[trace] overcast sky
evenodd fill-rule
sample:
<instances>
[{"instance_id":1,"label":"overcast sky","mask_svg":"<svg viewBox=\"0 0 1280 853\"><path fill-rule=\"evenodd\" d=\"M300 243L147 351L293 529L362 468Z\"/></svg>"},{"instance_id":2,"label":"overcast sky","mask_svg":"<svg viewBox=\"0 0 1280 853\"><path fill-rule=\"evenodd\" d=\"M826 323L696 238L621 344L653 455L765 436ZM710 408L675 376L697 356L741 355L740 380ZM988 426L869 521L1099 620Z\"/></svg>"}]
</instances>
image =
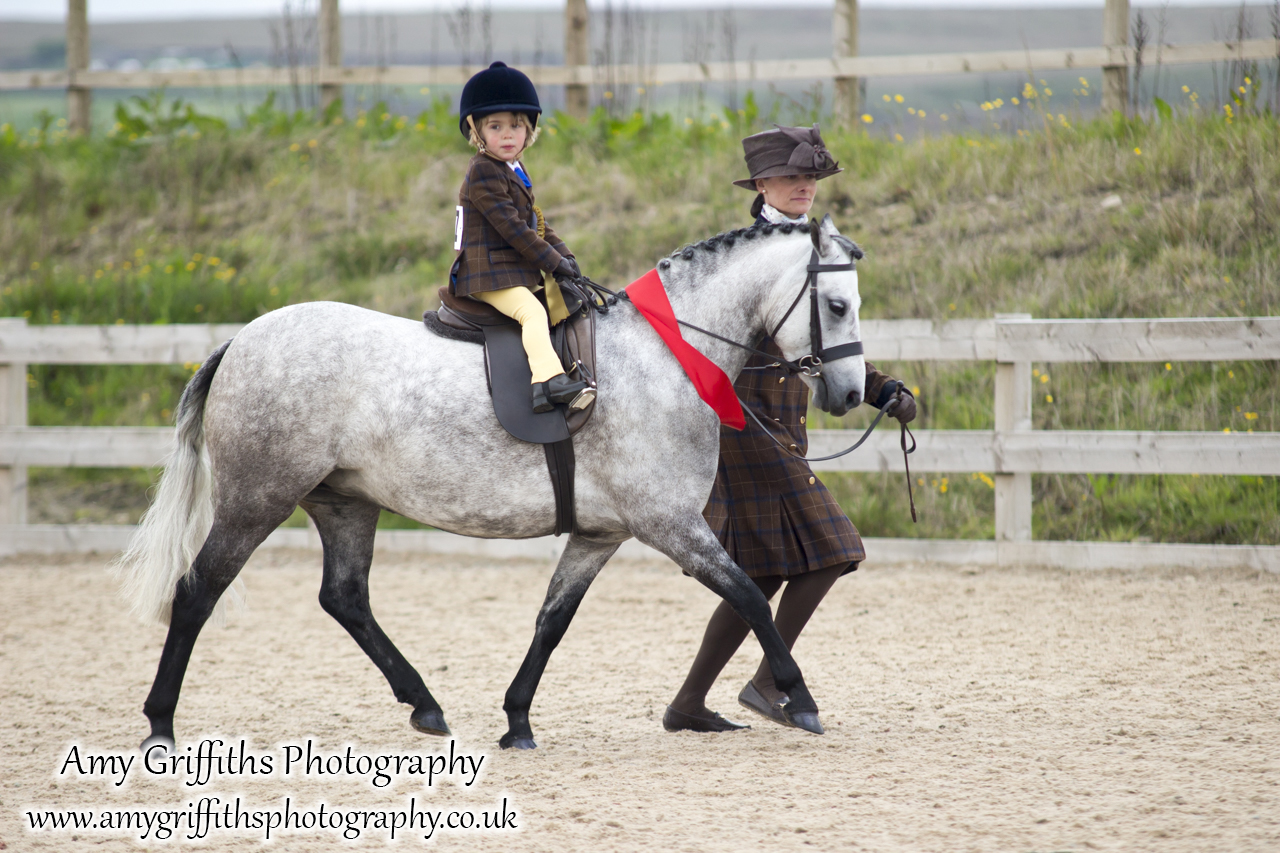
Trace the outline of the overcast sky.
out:
<instances>
[{"instance_id":1,"label":"overcast sky","mask_svg":"<svg viewBox=\"0 0 1280 853\"><path fill-rule=\"evenodd\" d=\"M267 17L279 14L284 0L88 0L90 21L101 22L147 19L170 19L224 17ZM861 5L879 7L1022 7L1101 7L1104 0L860 0ZM766 6L812 6L830 5L812 0L738 0L714 2L707 0L614 0L613 6L686 8ZM438 9L453 10L464 4L459 0L341 0L342 10L349 13L410 12ZM0 0L0 19L59 20L65 15L66 0ZM493 8L547 8L563 5L552 0L490 0ZM1173 0L1172 4L1181 6L1238 5L1239 0ZM316 7L319 0L292 0L293 7ZM1161 0L1144 0L1135 5L1162 6ZM604 0L588 0L591 6L604 6ZM472 0L471 5L478 8L484 0Z\"/></svg>"}]
</instances>

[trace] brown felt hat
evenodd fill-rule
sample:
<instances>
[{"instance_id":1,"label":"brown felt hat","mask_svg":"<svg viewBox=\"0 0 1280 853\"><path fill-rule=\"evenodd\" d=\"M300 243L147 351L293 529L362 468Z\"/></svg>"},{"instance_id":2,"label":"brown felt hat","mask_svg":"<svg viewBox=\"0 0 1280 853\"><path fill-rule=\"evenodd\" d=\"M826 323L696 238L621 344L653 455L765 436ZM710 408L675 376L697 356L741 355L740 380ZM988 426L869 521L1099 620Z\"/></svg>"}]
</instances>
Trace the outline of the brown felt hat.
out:
<instances>
[{"instance_id":1,"label":"brown felt hat","mask_svg":"<svg viewBox=\"0 0 1280 853\"><path fill-rule=\"evenodd\" d=\"M736 186L755 191L755 180L778 176L813 174L819 180L843 171L826 148L820 135L819 126L815 123L812 128L778 126L774 129L755 134L742 140L744 154L750 177L732 182Z\"/></svg>"}]
</instances>

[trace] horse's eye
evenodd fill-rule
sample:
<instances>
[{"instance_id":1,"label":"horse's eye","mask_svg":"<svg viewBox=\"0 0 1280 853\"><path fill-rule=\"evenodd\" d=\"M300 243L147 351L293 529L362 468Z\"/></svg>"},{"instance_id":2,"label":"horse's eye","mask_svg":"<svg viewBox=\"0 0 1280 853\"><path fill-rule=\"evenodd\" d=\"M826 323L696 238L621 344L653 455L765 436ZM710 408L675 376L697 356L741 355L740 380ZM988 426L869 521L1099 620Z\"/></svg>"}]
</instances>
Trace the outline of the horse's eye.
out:
<instances>
[{"instance_id":1,"label":"horse's eye","mask_svg":"<svg viewBox=\"0 0 1280 853\"><path fill-rule=\"evenodd\" d=\"M845 301L837 299L828 300L828 304L830 311L838 317L842 317L846 314L848 307L847 303Z\"/></svg>"}]
</instances>

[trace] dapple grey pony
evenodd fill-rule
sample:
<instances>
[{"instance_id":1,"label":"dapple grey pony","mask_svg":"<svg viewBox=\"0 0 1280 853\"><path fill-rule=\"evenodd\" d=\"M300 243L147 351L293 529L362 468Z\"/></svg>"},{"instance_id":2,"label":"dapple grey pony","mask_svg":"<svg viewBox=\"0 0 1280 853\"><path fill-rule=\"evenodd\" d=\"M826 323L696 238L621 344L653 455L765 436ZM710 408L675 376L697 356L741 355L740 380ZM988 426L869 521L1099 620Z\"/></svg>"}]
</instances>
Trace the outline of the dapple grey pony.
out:
<instances>
[{"instance_id":1,"label":"dapple grey pony","mask_svg":"<svg viewBox=\"0 0 1280 853\"><path fill-rule=\"evenodd\" d=\"M344 627L384 674L398 700L413 707L409 723L423 733L449 735L442 710L416 671L379 627L370 609L367 584L381 508L449 532L486 538L529 538L553 533L555 509L542 447L511 438L492 415L480 347L434 336L419 323L340 303L297 304L263 315L212 354L192 377L179 403L174 451L134 541L117 563L125 593L140 614L169 624L156 678L143 707L152 731L144 745L172 745L178 696L196 637L254 550L300 505L313 519L324 547L320 605ZM816 705L775 626L765 597L726 553L701 517L717 471L720 425L665 345L636 309L623 302L598 320L597 367L600 398L592 420L576 437L576 530L568 540L539 613L531 646L504 699L509 728L501 747L534 748L529 711L538 682L590 584L621 543L634 535L729 602L757 635L796 725L821 732ZM804 284L811 252L849 269L819 275L821 336L831 345L860 340L858 279L851 262L862 253L826 219L808 226L762 225L725 233L677 252L658 266L677 317L749 346L782 318ZM866 370L861 355L823 366L820 376L805 376L817 407L839 415L862 402ZM774 337L789 360L810 352L810 303L804 299ZM687 331L685 336L732 378L742 370L749 353L711 337Z\"/></svg>"}]
</instances>

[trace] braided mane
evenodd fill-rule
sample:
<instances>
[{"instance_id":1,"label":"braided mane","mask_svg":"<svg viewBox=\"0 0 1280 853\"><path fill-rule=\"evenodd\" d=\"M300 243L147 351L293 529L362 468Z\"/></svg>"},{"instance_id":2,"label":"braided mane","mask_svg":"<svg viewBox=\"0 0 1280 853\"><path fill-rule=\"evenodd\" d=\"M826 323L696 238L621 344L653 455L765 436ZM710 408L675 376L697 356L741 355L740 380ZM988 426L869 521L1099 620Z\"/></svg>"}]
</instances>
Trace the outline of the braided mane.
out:
<instances>
[{"instance_id":1,"label":"braided mane","mask_svg":"<svg viewBox=\"0 0 1280 853\"><path fill-rule=\"evenodd\" d=\"M770 237L776 234L789 235L797 231L810 232L810 228L817 225L817 220L810 220L812 226L807 223L759 223L746 227L724 232L699 242L689 244L675 251L667 258L662 259L658 265L659 269L666 270L670 268L672 259L680 259L686 261L694 261L703 257L716 254L721 248L730 249L740 240L746 241ZM835 241L849 252L855 260L863 258L863 252L853 241L841 235Z\"/></svg>"}]
</instances>

